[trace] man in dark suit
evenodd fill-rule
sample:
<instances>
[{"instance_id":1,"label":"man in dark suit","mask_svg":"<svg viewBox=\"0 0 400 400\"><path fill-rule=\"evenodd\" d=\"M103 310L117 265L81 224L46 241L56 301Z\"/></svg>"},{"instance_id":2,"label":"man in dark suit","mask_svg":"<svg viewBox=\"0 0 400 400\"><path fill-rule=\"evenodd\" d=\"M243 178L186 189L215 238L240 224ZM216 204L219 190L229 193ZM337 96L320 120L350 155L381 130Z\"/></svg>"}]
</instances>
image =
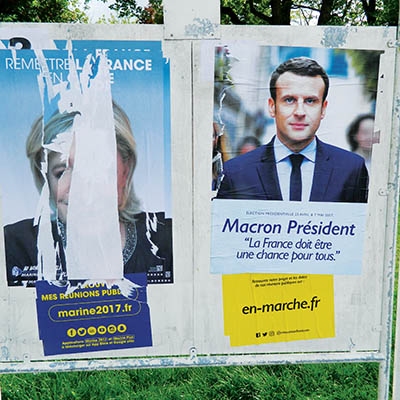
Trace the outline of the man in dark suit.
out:
<instances>
[{"instance_id":1,"label":"man in dark suit","mask_svg":"<svg viewBox=\"0 0 400 400\"><path fill-rule=\"evenodd\" d=\"M297 57L284 62L273 72L270 82L271 97L268 101L269 114L276 120L276 135L269 143L241 156L231 159L224 164L224 176L216 198L235 199L279 200L366 203L368 194L368 173L363 158L346 150L324 143L316 137L316 133L325 114L328 102L329 79L323 68L314 60L303 57Z\"/></svg>"}]
</instances>

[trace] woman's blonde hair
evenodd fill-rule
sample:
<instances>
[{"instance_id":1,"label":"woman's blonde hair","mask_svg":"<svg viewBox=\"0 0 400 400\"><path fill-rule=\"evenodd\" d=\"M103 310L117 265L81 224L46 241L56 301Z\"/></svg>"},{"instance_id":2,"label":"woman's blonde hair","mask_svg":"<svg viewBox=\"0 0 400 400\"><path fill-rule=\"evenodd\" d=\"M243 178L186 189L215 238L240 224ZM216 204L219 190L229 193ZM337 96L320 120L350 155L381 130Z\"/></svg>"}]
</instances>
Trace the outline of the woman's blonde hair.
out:
<instances>
[{"instance_id":1,"label":"woman's blonde hair","mask_svg":"<svg viewBox=\"0 0 400 400\"><path fill-rule=\"evenodd\" d=\"M121 107L113 101L113 105L114 123L117 149L124 163L129 166L127 181L122 202L119 208L119 217L121 221L126 222L134 220L134 216L141 211L140 202L134 190L133 181L133 175L136 167L137 159L136 144L133 135L129 118ZM43 188L44 180L41 170L41 164L44 159L44 153L43 144L49 144L58 134L66 131L72 127L75 116L80 112L64 113L55 112L46 124L43 121L43 116L39 117L33 124L29 135L26 142L26 153L29 160L35 184L39 191Z\"/></svg>"}]
</instances>

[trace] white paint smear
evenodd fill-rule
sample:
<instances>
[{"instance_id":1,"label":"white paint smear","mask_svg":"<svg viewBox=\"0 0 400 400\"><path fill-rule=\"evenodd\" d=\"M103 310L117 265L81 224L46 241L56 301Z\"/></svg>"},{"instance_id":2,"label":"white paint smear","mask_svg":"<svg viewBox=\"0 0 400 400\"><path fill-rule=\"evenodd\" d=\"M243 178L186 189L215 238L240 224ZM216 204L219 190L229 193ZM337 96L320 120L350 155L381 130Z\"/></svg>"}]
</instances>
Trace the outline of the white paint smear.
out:
<instances>
[{"instance_id":1,"label":"white paint smear","mask_svg":"<svg viewBox=\"0 0 400 400\"><path fill-rule=\"evenodd\" d=\"M117 172L116 148L111 91L108 67L105 56L101 55L97 75L91 80L87 80L87 86L82 87L81 115L76 117L73 125L76 141L75 165L73 171L69 199L67 225L67 267L69 279L122 279L123 273L123 265L118 216L117 184L116 180ZM93 71L87 71L88 76Z\"/></svg>"},{"instance_id":2,"label":"white paint smear","mask_svg":"<svg viewBox=\"0 0 400 400\"><path fill-rule=\"evenodd\" d=\"M47 71L46 62L41 53L37 52L42 67L42 75L40 81L44 83L42 90L44 109L51 99L59 95L58 107L60 113L77 111L81 114L75 116L72 130L75 140L75 155L68 200L66 261L68 280L108 280L123 279L123 264L118 214L116 145L109 70L105 54L100 54L97 65L93 68L93 57L89 55L80 74L75 69L75 63L70 61L69 85L53 85L44 75ZM39 225L38 252L41 263L41 278L49 280L57 279L55 260L57 249L54 248L51 232L49 197L49 187L46 181L42 191L39 210L39 214L36 219ZM49 150L60 152L67 159L67 141L60 135L53 143L46 146ZM47 166L45 163L43 173L45 177ZM45 92L50 97L45 99ZM73 59L72 52L69 59Z\"/></svg>"}]
</instances>

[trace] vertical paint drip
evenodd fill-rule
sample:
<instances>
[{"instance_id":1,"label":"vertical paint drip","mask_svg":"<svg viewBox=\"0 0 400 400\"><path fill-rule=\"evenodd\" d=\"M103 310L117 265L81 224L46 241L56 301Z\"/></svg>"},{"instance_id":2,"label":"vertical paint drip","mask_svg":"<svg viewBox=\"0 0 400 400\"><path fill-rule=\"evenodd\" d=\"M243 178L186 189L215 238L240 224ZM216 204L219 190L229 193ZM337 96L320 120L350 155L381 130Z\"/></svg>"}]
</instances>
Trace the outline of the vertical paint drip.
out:
<instances>
[{"instance_id":1,"label":"vertical paint drip","mask_svg":"<svg viewBox=\"0 0 400 400\"><path fill-rule=\"evenodd\" d=\"M51 210L49 204L49 199L50 195L47 180L42 189L38 205L34 223L35 225L39 225L37 242L38 250L38 280L55 280L57 268L56 259L57 255L54 246L54 242L52 234L51 217ZM46 164L42 167L42 171L47 170Z\"/></svg>"}]
</instances>

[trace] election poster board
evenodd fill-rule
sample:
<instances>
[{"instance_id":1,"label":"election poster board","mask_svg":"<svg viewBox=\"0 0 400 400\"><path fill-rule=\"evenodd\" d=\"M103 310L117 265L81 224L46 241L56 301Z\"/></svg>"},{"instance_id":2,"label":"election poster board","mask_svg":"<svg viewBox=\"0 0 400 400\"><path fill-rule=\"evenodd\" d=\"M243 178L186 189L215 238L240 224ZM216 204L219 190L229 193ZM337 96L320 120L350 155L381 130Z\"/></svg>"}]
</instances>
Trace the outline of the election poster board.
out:
<instances>
[{"instance_id":1,"label":"election poster board","mask_svg":"<svg viewBox=\"0 0 400 400\"><path fill-rule=\"evenodd\" d=\"M0 170L2 241L1 317L0 338L3 348L0 367L11 372L30 370L249 364L289 361L384 360L391 297L395 198L396 137L392 131L395 49L387 44L394 38L394 30L382 28L350 30L340 28L218 27L219 37L172 37L160 26L91 26L2 24L0 28L0 87L3 95ZM263 151L276 136L276 123L284 121L277 102L269 100L270 74L286 59L305 56L316 60L326 70L330 84L327 98L319 98L320 79L317 73L317 94L290 93L284 96L286 104L300 103L300 107L316 107L310 123L300 111L295 131L313 123L318 140L308 155L311 165L300 200L290 200L288 164L280 173L288 183L279 185L281 198L261 198L252 174L234 163ZM346 138L347 126L359 115L373 114L372 145L365 155L358 155ZM327 159L340 160L313 184L321 143ZM254 137L247 145L257 148L241 157L237 153L238 145L247 136ZM255 199L236 188L255 188ZM243 171L244 183L236 184L235 170ZM341 189L340 179L350 184Z\"/></svg>"},{"instance_id":2,"label":"election poster board","mask_svg":"<svg viewBox=\"0 0 400 400\"><path fill-rule=\"evenodd\" d=\"M160 348L161 339L170 325L179 331L177 337L187 337L184 326L160 308L179 308L172 298L169 304L162 301L174 288L174 271L171 166L171 105L170 62L163 49L162 42L154 33L135 41L117 33L114 40L105 35L83 40L78 31L76 39L60 34L51 26L13 26L14 29L3 29L0 49L2 97L7 100L2 107L1 193L2 205L2 293L9 301L1 314L11 322L5 331L15 332L6 341L8 359L54 357L81 357L104 352L110 356L119 350L121 354L154 352L154 346ZM175 345L162 342L163 352L169 353ZM163 303L154 316L151 311L152 304ZM188 278L182 273L180 281Z\"/></svg>"},{"instance_id":3,"label":"election poster board","mask_svg":"<svg viewBox=\"0 0 400 400\"><path fill-rule=\"evenodd\" d=\"M195 122L195 148L210 152L208 170L195 171L195 181L198 185L196 214L198 223L207 217L210 225L210 245L195 249L196 259L202 265L202 254L210 250L210 269L208 274L199 268L197 281L212 283L212 288L221 290L219 297L209 297L210 286L201 285L197 292L197 307L203 310L196 327L205 335L208 328L216 324L226 337L214 336L213 351L230 348L230 354L268 353L271 359L279 359L281 353L300 354L303 360L308 357L304 352L315 352L309 360L323 359L323 351L342 352L351 357L374 348L378 353L384 335L381 324L390 312L384 275L392 268L377 259L382 238L375 235L383 219L391 215L385 212L378 217L376 212L383 209L382 188L387 188L386 179L397 179L387 163L383 174L382 161L397 147L385 122L392 119L391 102L383 93L392 93L391 75L392 49L386 42L363 42L353 30L342 36L332 27L320 31L275 29L271 34L256 27L241 31L226 27L220 40L199 44L195 65L199 65L197 101L198 118ZM290 199L290 174L289 154L303 151L303 193L299 199ZM314 69L314 61L324 70L329 80L328 94L320 72L307 78L307 72L297 72L293 64L302 61L314 60L305 70ZM360 125L363 119L369 137L363 149L355 145L354 125ZM201 97L211 85L213 89L212 107ZM212 308L209 325L202 331L201 321ZM386 308L376 308L375 295L385 299ZM207 125L211 131L211 144L201 137ZM296 134L308 145L289 149L296 142ZM308 140L307 128L313 126L316 139ZM224 320L218 320L215 303L220 305ZM213 117L207 121L203 121L204 109ZM277 69L279 78L271 84L271 77ZM291 64L292 70L284 70L284 62ZM316 75L319 80L319 90L314 85Z\"/></svg>"}]
</instances>

